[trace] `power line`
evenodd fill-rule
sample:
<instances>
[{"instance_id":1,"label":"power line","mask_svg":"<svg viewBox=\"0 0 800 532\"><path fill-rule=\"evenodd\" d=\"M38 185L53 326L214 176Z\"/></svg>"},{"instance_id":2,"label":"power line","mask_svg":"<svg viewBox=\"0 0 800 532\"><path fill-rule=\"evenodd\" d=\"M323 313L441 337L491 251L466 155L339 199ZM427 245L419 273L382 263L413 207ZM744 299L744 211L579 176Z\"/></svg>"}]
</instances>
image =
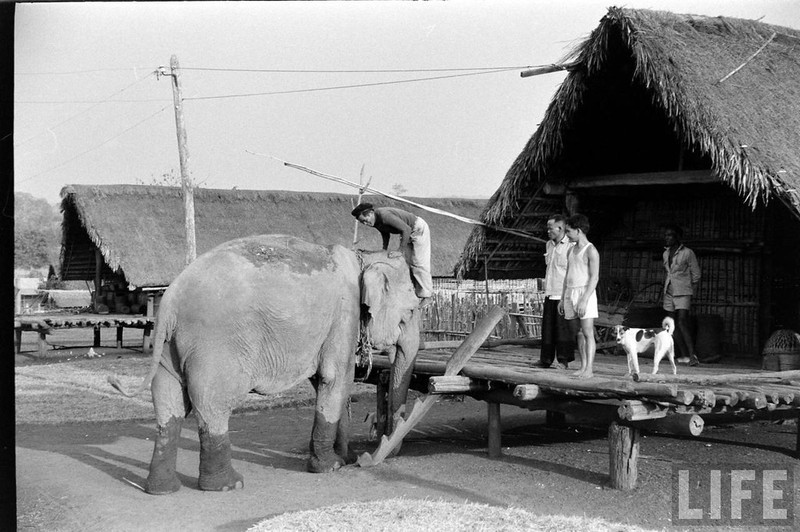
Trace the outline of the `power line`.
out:
<instances>
[{"instance_id":1,"label":"power line","mask_svg":"<svg viewBox=\"0 0 800 532\"><path fill-rule=\"evenodd\" d=\"M115 68L95 69L72 71L63 71L41 72L15 72L14 75L25 76L50 75L65 75L82 74L93 73L114 72L134 70L149 70L149 68L137 67L130 67L126 68Z\"/></svg>"},{"instance_id":2,"label":"power line","mask_svg":"<svg viewBox=\"0 0 800 532\"><path fill-rule=\"evenodd\" d=\"M87 112L104 103L110 102L113 97L127 90L154 75L154 72L151 72L143 78L137 80L129 85L107 97L106 99L96 103L85 109L65 119L54 126L47 128L49 132L55 129L75 118ZM21 142L14 144L15 148L21 146L42 135L44 133L39 133Z\"/></svg>"},{"instance_id":3,"label":"power line","mask_svg":"<svg viewBox=\"0 0 800 532\"><path fill-rule=\"evenodd\" d=\"M484 67L458 68L404 69L259 69L225 68L189 67L182 67L182 70L203 71L232 72L248 72L255 73L259 72L268 73L405 73L428 72L453 72L511 70L535 68L542 65L533 66L529 65L522 66L506 66Z\"/></svg>"},{"instance_id":4,"label":"power line","mask_svg":"<svg viewBox=\"0 0 800 532\"><path fill-rule=\"evenodd\" d=\"M312 88L237 94L207 96L185 97L184 100L207 100L290 94L314 92L378 86L438 80L506 72L531 67L498 67L477 72L471 72L448 75L378 82L342 85ZM36 101L15 101L15 104L54 104L77 103L100 103L95 100L62 100L58 101L38 100ZM167 98L156 98L158 99L116 100L114 102L127 103L154 102L165 102ZM454 71L460 71L460 69L450 69ZM368 72L366 71L352 71L356 72ZM187 70L185 67L180 70Z\"/></svg>"},{"instance_id":5,"label":"power line","mask_svg":"<svg viewBox=\"0 0 800 532\"><path fill-rule=\"evenodd\" d=\"M95 104L104 103L108 100L16 100L13 104ZM169 101L169 98L152 98L150 99L122 99L114 100L114 103L138 103L161 102Z\"/></svg>"},{"instance_id":6,"label":"power line","mask_svg":"<svg viewBox=\"0 0 800 532\"><path fill-rule=\"evenodd\" d=\"M209 96L189 97L183 99L185 100L205 100L235 98L302 93L368 87L428 81L454 78L506 72L518 69L515 67L512 68L502 68L495 70L431 77L368 83L333 86L315 88L265 92L259 93L251 93L224 95Z\"/></svg>"},{"instance_id":7,"label":"power line","mask_svg":"<svg viewBox=\"0 0 800 532\"><path fill-rule=\"evenodd\" d=\"M521 65L515 66L470 67L454 68L420 68L398 69L269 69L235 68L195 67L182 67L181 70L188 71L248 72L281 73L403 73L426 72L451 72L508 69L524 69L535 68L546 65ZM132 70L149 70L149 67L130 67L126 68L107 68L66 71L36 72L15 72L14 75L25 76L52 75L69 75L95 73L127 71Z\"/></svg>"},{"instance_id":8,"label":"power line","mask_svg":"<svg viewBox=\"0 0 800 532\"><path fill-rule=\"evenodd\" d=\"M101 143L80 153L69 159L53 167L21 180L17 181L19 183L27 182L43 175L51 171L61 167L81 157L86 154L99 148L112 141L135 128L159 114L171 106L167 105L157 111L114 136L107 139Z\"/></svg>"}]
</instances>

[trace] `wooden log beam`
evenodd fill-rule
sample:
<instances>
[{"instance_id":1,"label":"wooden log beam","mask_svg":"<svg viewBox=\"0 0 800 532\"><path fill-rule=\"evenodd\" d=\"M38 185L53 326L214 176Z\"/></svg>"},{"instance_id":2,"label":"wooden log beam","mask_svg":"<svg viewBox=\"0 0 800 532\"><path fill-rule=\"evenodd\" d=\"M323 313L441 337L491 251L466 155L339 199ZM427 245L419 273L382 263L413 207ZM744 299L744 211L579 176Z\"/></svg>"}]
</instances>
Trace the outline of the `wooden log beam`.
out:
<instances>
[{"instance_id":1,"label":"wooden log beam","mask_svg":"<svg viewBox=\"0 0 800 532\"><path fill-rule=\"evenodd\" d=\"M715 406L716 402L715 393L711 390L703 389L705 390L694 390L693 393L696 399L691 403L701 407L711 407Z\"/></svg>"},{"instance_id":2,"label":"wooden log beam","mask_svg":"<svg viewBox=\"0 0 800 532\"><path fill-rule=\"evenodd\" d=\"M686 375L658 374L654 375L641 373L633 377L638 382L654 382L688 384L702 385L706 386L721 385L730 385L736 383L742 383L753 382L761 384L778 383L787 383L791 384L792 381L800 379L800 370L790 370L792 371L774 372L762 372L740 373L713 375Z\"/></svg>"},{"instance_id":3,"label":"wooden log beam","mask_svg":"<svg viewBox=\"0 0 800 532\"><path fill-rule=\"evenodd\" d=\"M487 389L487 382L460 375L447 376L443 375L441 376L434 376L430 377L427 392L431 394L448 394L465 393L483 390Z\"/></svg>"},{"instance_id":4,"label":"wooden log beam","mask_svg":"<svg viewBox=\"0 0 800 532\"><path fill-rule=\"evenodd\" d=\"M618 415L621 420L628 421L638 421L656 419L665 417L669 409L654 403L631 400L622 402L618 409Z\"/></svg>"},{"instance_id":5,"label":"wooden log beam","mask_svg":"<svg viewBox=\"0 0 800 532\"><path fill-rule=\"evenodd\" d=\"M543 410L562 413L580 421L585 424L592 424L607 426L610 422L619 420L617 413L619 400L579 400L559 398L544 394L534 400L523 400L513 395L514 391L510 389L493 389L488 391L470 394L475 400L490 402L496 402L515 406L533 411Z\"/></svg>"},{"instance_id":6,"label":"wooden log beam","mask_svg":"<svg viewBox=\"0 0 800 532\"><path fill-rule=\"evenodd\" d=\"M659 419L650 419L631 423L630 426L649 431L679 435L694 436L698 436L702 433L705 423L702 417L696 414L672 414Z\"/></svg>"},{"instance_id":7,"label":"wooden log beam","mask_svg":"<svg viewBox=\"0 0 800 532\"><path fill-rule=\"evenodd\" d=\"M720 182L719 178L710 170L690 170L685 171L673 171L604 175L575 178L566 183L569 189L580 189L619 186L662 185L690 184L711 183Z\"/></svg>"},{"instance_id":8,"label":"wooden log beam","mask_svg":"<svg viewBox=\"0 0 800 532\"><path fill-rule=\"evenodd\" d=\"M623 380L609 380L602 377L595 377L588 379L577 379L567 374L551 371L520 372L509 368L503 368L475 363L466 366L461 373L470 376L505 382L511 384L538 384L543 391L552 392L558 391L565 393L589 392L627 397L647 396L658 397L677 397L678 385L659 383L639 383Z\"/></svg>"},{"instance_id":9,"label":"wooden log beam","mask_svg":"<svg viewBox=\"0 0 800 532\"><path fill-rule=\"evenodd\" d=\"M537 338L511 338L509 339L490 339L485 341L480 347L485 348L492 348L507 345L512 345L532 347L541 347L541 339ZM456 340L452 341L425 341L420 343L420 350L430 350L453 349L460 346L463 340Z\"/></svg>"},{"instance_id":10,"label":"wooden log beam","mask_svg":"<svg viewBox=\"0 0 800 532\"><path fill-rule=\"evenodd\" d=\"M767 407L767 400L764 394L757 392L739 390L737 393L739 400L738 406L749 409L762 409Z\"/></svg>"},{"instance_id":11,"label":"wooden log beam","mask_svg":"<svg viewBox=\"0 0 800 532\"><path fill-rule=\"evenodd\" d=\"M610 484L614 489L627 490L635 489L638 473L638 463L640 434L638 429L613 422L609 426L608 434L609 448L609 468Z\"/></svg>"},{"instance_id":12,"label":"wooden log beam","mask_svg":"<svg viewBox=\"0 0 800 532\"><path fill-rule=\"evenodd\" d=\"M514 388L513 395L521 400L532 400L540 397L544 394L541 389L538 385L532 384L526 384L524 385L518 385Z\"/></svg>"},{"instance_id":13,"label":"wooden log beam","mask_svg":"<svg viewBox=\"0 0 800 532\"><path fill-rule=\"evenodd\" d=\"M758 420L774 421L784 419L797 419L800 413L797 409L791 408L777 408L769 412L766 408L758 410L752 410L736 408L729 409L715 409L714 411L702 412L697 412L704 420L706 426L736 423L747 423Z\"/></svg>"}]
</instances>

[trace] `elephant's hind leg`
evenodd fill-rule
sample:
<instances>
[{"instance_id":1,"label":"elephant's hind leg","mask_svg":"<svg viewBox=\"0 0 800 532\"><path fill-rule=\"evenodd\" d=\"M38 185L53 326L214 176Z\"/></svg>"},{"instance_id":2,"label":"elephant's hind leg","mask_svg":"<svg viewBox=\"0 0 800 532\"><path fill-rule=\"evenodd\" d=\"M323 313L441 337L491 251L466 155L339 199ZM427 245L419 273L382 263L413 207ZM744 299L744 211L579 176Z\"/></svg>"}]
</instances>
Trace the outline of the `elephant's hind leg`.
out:
<instances>
[{"instance_id":1,"label":"elephant's hind leg","mask_svg":"<svg viewBox=\"0 0 800 532\"><path fill-rule=\"evenodd\" d=\"M189 395L197 418L200 443L199 488L206 491L226 491L244 488L243 476L233 468L231 461L231 444L229 434L229 419L233 408L245 396L249 389L247 376L233 373L229 368L227 374L221 373L221 368L210 362L210 358L201 358L186 367L190 377L189 384ZM234 356L228 356L227 352L220 350L218 360L232 360Z\"/></svg>"},{"instance_id":2,"label":"elephant's hind leg","mask_svg":"<svg viewBox=\"0 0 800 532\"><path fill-rule=\"evenodd\" d=\"M189 410L189 403L181 383L160 367L152 383L152 391L157 421L157 434L148 477L145 488L146 493L157 495L171 493L180 489L181 484L176 474L176 464L178 447L183 421Z\"/></svg>"},{"instance_id":3,"label":"elephant's hind leg","mask_svg":"<svg viewBox=\"0 0 800 532\"><path fill-rule=\"evenodd\" d=\"M243 476L232 467L231 460L231 445L228 432L221 434L214 434L210 431L208 426L200 426L199 430L200 446L200 473L198 485L201 490L212 491L228 491L234 489L240 489L244 488Z\"/></svg>"}]
</instances>

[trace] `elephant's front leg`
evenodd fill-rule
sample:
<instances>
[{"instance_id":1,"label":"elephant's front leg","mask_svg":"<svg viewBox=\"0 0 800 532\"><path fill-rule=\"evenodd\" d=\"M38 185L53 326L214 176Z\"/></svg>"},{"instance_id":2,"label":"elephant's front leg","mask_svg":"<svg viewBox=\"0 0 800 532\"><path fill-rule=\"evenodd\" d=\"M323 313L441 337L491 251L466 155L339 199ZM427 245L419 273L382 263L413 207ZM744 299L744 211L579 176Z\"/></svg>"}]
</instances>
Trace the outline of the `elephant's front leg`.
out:
<instances>
[{"instance_id":1,"label":"elephant's front leg","mask_svg":"<svg viewBox=\"0 0 800 532\"><path fill-rule=\"evenodd\" d=\"M317 397L310 449L311 453L308 463L308 471L317 473L333 471L346 464L349 454L349 418L347 408L347 403L349 396L349 384L353 379L354 364L348 364L344 367L322 369L322 374L317 381Z\"/></svg>"},{"instance_id":2,"label":"elephant's front leg","mask_svg":"<svg viewBox=\"0 0 800 532\"><path fill-rule=\"evenodd\" d=\"M390 387L388 395L386 433L391 434L399 421L405 417L408 391L413 374L414 363L419 346L419 338L418 333L408 334L398 342L395 355L390 374ZM392 454L399 452L400 446L398 445Z\"/></svg>"}]
</instances>

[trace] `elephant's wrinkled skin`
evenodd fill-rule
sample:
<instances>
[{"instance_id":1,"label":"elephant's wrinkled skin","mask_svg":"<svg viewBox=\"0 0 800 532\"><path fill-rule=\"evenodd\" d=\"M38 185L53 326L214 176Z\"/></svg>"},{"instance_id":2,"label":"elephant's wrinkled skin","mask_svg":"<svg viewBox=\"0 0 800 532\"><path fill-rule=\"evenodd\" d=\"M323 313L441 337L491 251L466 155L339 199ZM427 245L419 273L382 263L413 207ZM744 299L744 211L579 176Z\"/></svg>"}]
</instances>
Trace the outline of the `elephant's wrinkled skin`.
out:
<instances>
[{"instance_id":1,"label":"elephant's wrinkled skin","mask_svg":"<svg viewBox=\"0 0 800 532\"><path fill-rule=\"evenodd\" d=\"M361 257L341 246L323 247L284 235L263 235L231 240L197 258L171 284L162 298L154 334L153 364L150 374L131 396L144 390L151 380L158 432L145 491L155 494L171 493L181 487L174 470L182 421L193 410L199 422L200 454L199 488L206 490L229 490L243 487L243 477L232 468L228 427L229 415L248 392L271 393L283 391L310 377L318 390L308 469L315 473L335 470L347 461L349 430L346 404L353 377L360 316L367 321L373 347L389 351L395 365L389 412L402 411L419 342L418 303L404 258L389 258L385 252L363 253Z\"/></svg>"}]
</instances>

